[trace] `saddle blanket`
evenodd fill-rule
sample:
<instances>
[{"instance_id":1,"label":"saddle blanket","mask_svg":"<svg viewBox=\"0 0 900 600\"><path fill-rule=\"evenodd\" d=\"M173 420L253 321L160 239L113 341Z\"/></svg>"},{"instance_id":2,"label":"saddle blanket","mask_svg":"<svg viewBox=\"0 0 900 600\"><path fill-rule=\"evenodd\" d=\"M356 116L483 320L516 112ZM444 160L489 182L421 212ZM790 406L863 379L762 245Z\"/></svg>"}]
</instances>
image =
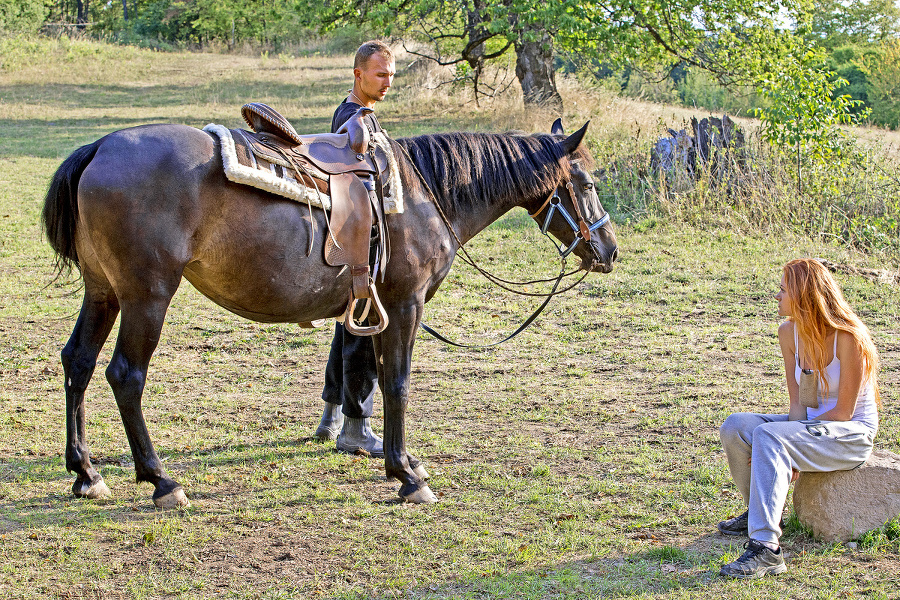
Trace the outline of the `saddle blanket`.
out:
<instances>
[{"instance_id":1,"label":"saddle blanket","mask_svg":"<svg viewBox=\"0 0 900 600\"><path fill-rule=\"evenodd\" d=\"M277 175L274 165L270 164L270 170L257 169L239 163L234 141L230 130L224 126L211 123L204 127L203 131L214 135L220 139L221 154L225 176L230 181L260 189L299 202L331 211L331 198L327 194L298 182L290 168L281 168L282 176ZM399 214L404 212L403 188L396 160L390 140L382 131L372 135L372 143L386 154L388 159L389 171L389 185L385 186L390 192L384 196L384 212L391 214Z\"/></svg>"}]
</instances>

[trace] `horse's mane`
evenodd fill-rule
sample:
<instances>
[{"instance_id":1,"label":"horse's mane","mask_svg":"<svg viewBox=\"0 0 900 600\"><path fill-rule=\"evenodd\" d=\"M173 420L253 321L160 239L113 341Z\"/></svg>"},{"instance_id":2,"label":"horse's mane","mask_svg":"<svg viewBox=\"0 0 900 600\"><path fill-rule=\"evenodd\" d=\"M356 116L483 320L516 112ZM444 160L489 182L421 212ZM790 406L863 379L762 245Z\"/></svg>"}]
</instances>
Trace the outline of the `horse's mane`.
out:
<instances>
[{"instance_id":1,"label":"horse's mane","mask_svg":"<svg viewBox=\"0 0 900 600\"><path fill-rule=\"evenodd\" d=\"M543 190L550 190L569 173L571 162L566 160L558 138L548 134L523 135L508 133L473 133L458 132L407 137L396 140L408 154L431 189L440 200L444 209L456 213L481 204L513 198L528 198ZM592 164L592 159L582 145L572 158ZM412 172L413 179L418 177Z\"/></svg>"}]
</instances>

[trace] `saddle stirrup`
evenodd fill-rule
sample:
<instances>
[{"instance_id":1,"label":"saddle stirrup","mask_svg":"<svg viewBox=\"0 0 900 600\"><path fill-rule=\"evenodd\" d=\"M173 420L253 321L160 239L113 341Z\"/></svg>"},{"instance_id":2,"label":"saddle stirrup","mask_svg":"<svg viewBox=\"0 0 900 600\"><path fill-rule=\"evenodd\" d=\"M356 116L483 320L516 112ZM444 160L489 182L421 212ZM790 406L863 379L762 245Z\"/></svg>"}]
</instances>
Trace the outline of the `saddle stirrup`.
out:
<instances>
[{"instance_id":1,"label":"saddle stirrup","mask_svg":"<svg viewBox=\"0 0 900 600\"><path fill-rule=\"evenodd\" d=\"M388 326L389 321L375 289L374 282L370 280L367 291L368 297L357 298L351 289L348 305L344 315L344 326L347 331L353 335L360 336L367 336L376 335L382 332ZM370 308L374 309L375 315L378 319L378 323L370 326L363 326L357 325L354 316L357 303L362 299L366 300L366 304L363 315L361 319L365 319L369 312Z\"/></svg>"}]
</instances>

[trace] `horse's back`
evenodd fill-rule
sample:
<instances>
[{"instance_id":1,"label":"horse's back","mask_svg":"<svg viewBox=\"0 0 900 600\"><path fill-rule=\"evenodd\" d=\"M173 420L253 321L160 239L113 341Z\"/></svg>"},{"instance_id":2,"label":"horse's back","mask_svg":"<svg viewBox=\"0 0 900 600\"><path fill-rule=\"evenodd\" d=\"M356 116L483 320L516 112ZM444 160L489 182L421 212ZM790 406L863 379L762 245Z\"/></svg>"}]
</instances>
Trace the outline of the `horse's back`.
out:
<instances>
[{"instance_id":1,"label":"horse's back","mask_svg":"<svg viewBox=\"0 0 900 600\"><path fill-rule=\"evenodd\" d=\"M79 256L86 257L88 270L100 268L116 294L145 294L152 282L169 282L159 287L169 289L184 277L209 298L237 314L259 321L305 321L340 314L349 288L348 274L337 275L341 269L324 266L322 246L328 229L322 211L312 210L316 229L310 255L310 212L308 206L226 180L215 138L202 131L181 125L151 125L116 131L105 138L84 173L78 188L79 216Z\"/></svg>"}]
</instances>

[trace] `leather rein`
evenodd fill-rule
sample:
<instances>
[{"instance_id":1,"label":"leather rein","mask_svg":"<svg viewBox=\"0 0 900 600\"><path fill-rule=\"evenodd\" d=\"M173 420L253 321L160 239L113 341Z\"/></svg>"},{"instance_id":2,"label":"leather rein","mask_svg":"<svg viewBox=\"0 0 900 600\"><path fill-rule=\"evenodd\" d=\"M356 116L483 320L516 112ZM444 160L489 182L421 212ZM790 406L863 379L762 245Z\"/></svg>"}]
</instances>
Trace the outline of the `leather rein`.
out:
<instances>
[{"instance_id":1,"label":"leather rein","mask_svg":"<svg viewBox=\"0 0 900 600\"><path fill-rule=\"evenodd\" d=\"M458 343L448 339L421 321L420 327L437 339L453 346L464 348L486 348L501 344L515 337L530 325L539 315L554 296L567 292L582 282L590 272L587 271L575 282L560 290L557 289L563 278L575 274L579 269L566 273L566 259L583 239L589 246L594 256L600 261L600 255L590 242L590 234L610 221L610 216L608 212L592 224L588 224L583 218L574 194L574 186L571 181L565 183L577 217L577 223L561 203L558 186L537 211L528 215L535 219L549 204L550 208L541 227L541 233L551 240L558 251L561 259L561 269L557 278L533 280L526 282L515 282L500 278L479 266L470 255L459 238L423 175L421 173L406 148L400 146L413 168L448 230L456 241L463 257L463 262L470 265L491 282L503 289L519 295L545 298L541 305L511 334L499 341L483 345L471 345ZM555 212L559 212L575 234L575 239L565 250L547 232L553 216ZM503 284L518 285L522 286L537 283L545 283L551 281L555 282L549 293L533 293L516 290Z\"/></svg>"}]
</instances>

